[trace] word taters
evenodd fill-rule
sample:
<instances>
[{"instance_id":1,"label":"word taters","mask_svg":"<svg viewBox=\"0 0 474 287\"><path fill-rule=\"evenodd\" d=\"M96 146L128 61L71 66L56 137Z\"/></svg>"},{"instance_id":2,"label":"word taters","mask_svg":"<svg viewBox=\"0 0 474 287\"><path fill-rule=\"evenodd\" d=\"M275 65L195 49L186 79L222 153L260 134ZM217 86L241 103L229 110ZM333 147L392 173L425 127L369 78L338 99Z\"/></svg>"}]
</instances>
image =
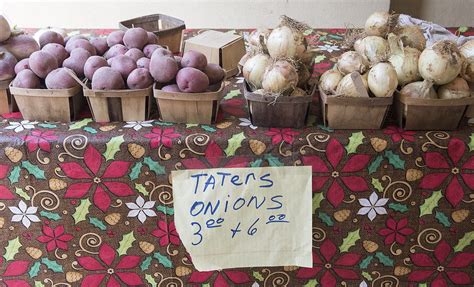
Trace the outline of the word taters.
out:
<instances>
[{"instance_id":1,"label":"word taters","mask_svg":"<svg viewBox=\"0 0 474 287\"><path fill-rule=\"evenodd\" d=\"M229 184L234 187L249 185L250 183L259 182L259 188L268 188L273 186L273 181L270 177L270 173L265 174L257 178L253 172L246 174L246 176L236 175L226 172L216 172L216 174L209 174L205 173L195 174L191 175L194 181L194 194L197 194L197 192L205 192L208 190L215 190L216 187L222 187Z\"/></svg>"}]
</instances>

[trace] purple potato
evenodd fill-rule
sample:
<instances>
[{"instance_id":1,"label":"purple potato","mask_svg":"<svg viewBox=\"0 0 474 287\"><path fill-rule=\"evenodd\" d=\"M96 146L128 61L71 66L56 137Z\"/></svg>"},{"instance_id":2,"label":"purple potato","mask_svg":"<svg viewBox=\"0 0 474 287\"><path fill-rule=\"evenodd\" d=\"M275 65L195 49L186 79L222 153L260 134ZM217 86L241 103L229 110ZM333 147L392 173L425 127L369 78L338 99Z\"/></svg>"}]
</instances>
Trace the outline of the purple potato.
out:
<instances>
[{"instance_id":1,"label":"purple potato","mask_svg":"<svg viewBox=\"0 0 474 287\"><path fill-rule=\"evenodd\" d=\"M176 77L176 81L178 86L181 91L188 93L200 93L206 91L209 85L209 79L205 73L195 68L190 67L187 67L180 69Z\"/></svg>"},{"instance_id":2,"label":"purple potato","mask_svg":"<svg viewBox=\"0 0 474 287\"><path fill-rule=\"evenodd\" d=\"M132 28L127 30L124 35L123 38L123 42L126 47L130 49L133 48L137 48L141 50L147 44L148 40L148 36L147 31L140 27L136 27L138 28Z\"/></svg>"},{"instance_id":3,"label":"purple potato","mask_svg":"<svg viewBox=\"0 0 474 287\"><path fill-rule=\"evenodd\" d=\"M120 73L116 71L109 67L101 67L94 73L91 86L93 90L119 90L125 88L125 84L123 79Z\"/></svg>"},{"instance_id":4,"label":"purple potato","mask_svg":"<svg viewBox=\"0 0 474 287\"><path fill-rule=\"evenodd\" d=\"M170 84L172 85L167 85L161 88L162 91L169 92L181 92L181 91L178 86L177 84Z\"/></svg>"},{"instance_id":5,"label":"purple potato","mask_svg":"<svg viewBox=\"0 0 474 287\"><path fill-rule=\"evenodd\" d=\"M59 68L52 71L48 74L45 80L46 87L49 89L69 89L77 86L80 84L68 73L67 69L70 72L75 73L71 70L63 67L64 68Z\"/></svg>"},{"instance_id":6,"label":"purple potato","mask_svg":"<svg viewBox=\"0 0 474 287\"><path fill-rule=\"evenodd\" d=\"M46 45L50 43L55 43L60 45L63 46L65 45L63 36L60 34L54 31L49 30L43 33L42 33L39 39L40 48L42 48Z\"/></svg>"},{"instance_id":7,"label":"purple potato","mask_svg":"<svg viewBox=\"0 0 474 287\"><path fill-rule=\"evenodd\" d=\"M113 58L115 59L112 61L111 68L119 72L125 80L126 80L131 72L137 68L136 62L131 57L124 55L120 55Z\"/></svg>"},{"instance_id":8,"label":"purple potato","mask_svg":"<svg viewBox=\"0 0 474 287\"><path fill-rule=\"evenodd\" d=\"M71 51L77 48L82 48L86 50L92 55L96 55L96 51L94 46L87 40L83 39L75 39L73 40L69 40L65 47L67 52L71 53Z\"/></svg>"},{"instance_id":9,"label":"purple potato","mask_svg":"<svg viewBox=\"0 0 474 287\"><path fill-rule=\"evenodd\" d=\"M96 50L96 54L100 56L104 55L107 50L108 50L109 46L107 45L107 41L105 37L95 37L90 40L90 42L94 47Z\"/></svg>"},{"instance_id":10,"label":"purple potato","mask_svg":"<svg viewBox=\"0 0 474 287\"><path fill-rule=\"evenodd\" d=\"M167 83L173 80L178 72L178 66L176 62L173 57L163 56L155 52L152 57L150 62L149 69L152 76L155 80L160 83Z\"/></svg>"},{"instance_id":11,"label":"purple potato","mask_svg":"<svg viewBox=\"0 0 474 287\"><path fill-rule=\"evenodd\" d=\"M125 55L125 53L129 50L124 45L120 44L115 44L117 45L112 46L105 54L104 56L107 60L116 56L121 55Z\"/></svg>"},{"instance_id":12,"label":"purple potato","mask_svg":"<svg viewBox=\"0 0 474 287\"><path fill-rule=\"evenodd\" d=\"M159 37L152 32L147 31L147 33L148 39L147 44L158 44L158 39Z\"/></svg>"},{"instance_id":13,"label":"purple potato","mask_svg":"<svg viewBox=\"0 0 474 287\"><path fill-rule=\"evenodd\" d=\"M79 78L83 78L84 76L84 67L87 60L91 55L88 51L82 48L77 48L73 50L72 50L70 54L70 57L66 59L63 63L63 67L65 67L69 68L74 71Z\"/></svg>"},{"instance_id":14,"label":"purple potato","mask_svg":"<svg viewBox=\"0 0 474 287\"><path fill-rule=\"evenodd\" d=\"M141 58L145 56L143 52L140 50L136 48L130 48L125 54L125 55L130 57L136 61Z\"/></svg>"},{"instance_id":15,"label":"purple potato","mask_svg":"<svg viewBox=\"0 0 474 287\"><path fill-rule=\"evenodd\" d=\"M195 68L200 70L204 70L206 67L208 62L206 57L203 53L196 51L192 50L188 50L190 51L185 52L182 57L181 64L182 67L190 67Z\"/></svg>"},{"instance_id":16,"label":"purple potato","mask_svg":"<svg viewBox=\"0 0 474 287\"><path fill-rule=\"evenodd\" d=\"M155 50L159 48L162 48L162 46L155 44L147 44L143 49L144 54L147 58L151 58L152 55Z\"/></svg>"},{"instance_id":17,"label":"purple potato","mask_svg":"<svg viewBox=\"0 0 474 287\"><path fill-rule=\"evenodd\" d=\"M133 89L144 89L150 87L153 83L153 79L150 74L148 70L143 68L137 68L130 73L127 79L127 84L128 88Z\"/></svg>"},{"instance_id":18,"label":"purple potato","mask_svg":"<svg viewBox=\"0 0 474 287\"><path fill-rule=\"evenodd\" d=\"M39 77L29 69L25 69L25 70L20 71L12 82L12 87L31 89L37 89L41 88L41 82Z\"/></svg>"},{"instance_id":19,"label":"purple potato","mask_svg":"<svg viewBox=\"0 0 474 287\"><path fill-rule=\"evenodd\" d=\"M123 44L123 39L125 32L120 30L118 30L110 33L107 37L106 41L108 46L111 47L117 44Z\"/></svg>"},{"instance_id":20,"label":"purple potato","mask_svg":"<svg viewBox=\"0 0 474 287\"><path fill-rule=\"evenodd\" d=\"M84 75L90 80L92 80L94 72L99 68L108 66L107 59L106 61L103 57L97 56L90 56L85 63L84 68Z\"/></svg>"},{"instance_id":21,"label":"purple potato","mask_svg":"<svg viewBox=\"0 0 474 287\"><path fill-rule=\"evenodd\" d=\"M65 47L59 44L55 43L48 43L50 44L46 44L42 49L42 51L46 52L52 55L56 58L58 62L58 66L61 66L63 63L65 59L69 57L69 53L66 51Z\"/></svg>"},{"instance_id":22,"label":"purple potato","mask_svg":"<svg viewBox=\"0 0 474 287\"><path fill-rule=\"evenodd\" d=\"M151 59L154 56L152 55L164 56L173 57L173 55L171 51L164 48L159 48L155 49L152 53Z\"/></svg>"},{"instance_id":23,"label":"purple potato","mask_svg":"<svg viewBox=\"0 0 474 287\"><path fill-rule=\"evenodd\" d=\"M52 55L46 52L42 51L37 51L33 53L30 55L29 60L30 69L39 77L44 79L51 71L57 68L58 68L58 63L56 58Z\"/></svg>"},{"instance_id":24,"label":"purple potato","mask_svg":"<svg viewBox=\"0 0 474 287\"><path fill-rule=\"evenodd\" d=\"M24 58L26 59L23 59L16 64L14 70L17 75L20 71L27 69L30 69L29 64L29 58Z\"/></svg>"},{"instance_id":25,"label":"purple potato","mask_svg":"<svg viewBox=\"0 0 474 287\"><path fill-rule=\"evenodd\" d=\"M218 64L210 63L209 63L204 70L204 73L208 76L210 85L216 84L221 82L225 77L225 72Z\"/></svg>"},{"instance_id":26,"label":"purple potato","mask_svg":"<svg viewBox=\"0 0 474 287\"><path fill-rule=\"evenodd\" d=\"M138 59L136 63L138 68L144 68L148 70L149 70L150 60L150 59L146 57L141 57L143 58Z\"/></svg>"}]
</instances>

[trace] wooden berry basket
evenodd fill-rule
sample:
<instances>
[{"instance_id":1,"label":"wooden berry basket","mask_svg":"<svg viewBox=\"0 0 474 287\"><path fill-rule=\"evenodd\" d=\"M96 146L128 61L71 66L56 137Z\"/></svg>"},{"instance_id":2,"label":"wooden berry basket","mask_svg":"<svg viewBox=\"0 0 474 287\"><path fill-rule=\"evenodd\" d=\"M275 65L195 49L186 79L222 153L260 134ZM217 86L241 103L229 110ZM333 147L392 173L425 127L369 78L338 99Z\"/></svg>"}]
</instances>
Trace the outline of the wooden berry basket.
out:
<instances>
[{"instance_id":1,"label":"wooden berry basket","mask_svg":"<svg viewBox=\"0 0 474 287\"><path fill-rule=\"evenodd\" d=\"M94 119L97 122L128 121L144 121L149 117L152 92L152 86L148 87L150 88L133 90L94 90L87 88L82 89L85 97L86 97Z\"/></svg>"},{"instance_id":2,"label":"wooden berry basket","mask_svg":"<svg viewBox=\"0 0 474 287\"><path fill-rule=\"evenodd\" d=\"M424 99L412 98L396 93L394 102L396 118L400 127L409 130L453 130L457 129L465 113L469 106L474 104L474 98L472 97L457 99Z\"/></svg>"},{"instance_id":3,"label":"wooden berry basket","mask_svg":"<svg viewBox=\"0 0 474 287\"><path fill-rule=\"evenodd\" d=\"M82 95L82 88L79 86L68 89L29 89L13 87L11 84L9 87L10 91L13 96L24 119L28 120L51 121L68 122L77 119L85 101Z\"/></svg>"},{"instance_id":4,"label":"wooden berry basket","mask_svg":"<svg viewBox=\"0 0 474 287\"><path fill-rule=\"evenodd\" d=\"M244 97L246 98L249 109L250 120L251 120L253 126L285 128L300 128L305 126L309 111L310 105L315 94L316 90L315 86L307 96L293 97L284 96L278 97L275 102L275 97L268 95L264 95L253 93L246 82L244 84Z\"/></svg>"},{"instance_id":5,"label":"wooden berry basket","mask_svg":"<svg viewBox=\"0 0 474 287\"><path fill-rule=\"evenodd\" d=\"M182 39L182 32L186 27L184 21L167 15L161 14L155 14L151 15L148 15L119 22L119 28L123 30L136 27L141 27L146 30L152 32L158 36L158 44L168 46L170 50L174 53L180 52Z\"/></svg>"},{"instance_id":6,"label":"wooden berry basket","mask_svg":"<svg viewBox=\"0 0 474 287\"><path fill-rule=\"evenodd\" d=\"M9 87L11 80L3 80L5 81L0 81L0 115L5 114L10 112L14 112L18 111L18 107L13 97L10 92Z\"/></svg>"},{"instance_id":7,"label":"wooden berry basket","mask_svg":"<svg viewBox=\"0 0 474 287\"><path fill-rule=\"evenodd\" d=\"M197 93L166 92L161 90L161 86L155 83L154 90L154 97L156 98L159 114L162 121L178 123L199 124L210 124L216 121L219 108L220 102L223 97L223 92L225 84L224 80L220 85L211 87L211 92Z\"/></svg>"}]
</instances>

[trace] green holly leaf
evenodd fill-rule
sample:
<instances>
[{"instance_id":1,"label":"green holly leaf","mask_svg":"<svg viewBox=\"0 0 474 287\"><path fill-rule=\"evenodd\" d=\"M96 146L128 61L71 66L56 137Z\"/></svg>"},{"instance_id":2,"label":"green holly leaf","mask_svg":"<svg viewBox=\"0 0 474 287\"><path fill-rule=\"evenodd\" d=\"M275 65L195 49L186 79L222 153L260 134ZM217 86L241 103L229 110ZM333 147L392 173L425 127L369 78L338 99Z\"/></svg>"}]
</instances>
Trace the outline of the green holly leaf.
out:
<instances>
[{"instance_id":1,"label":"green holly leaf","mask_svg":"<svg viewBox=\"0 0 474 287\"><path fill-rule=\"evenodd\" d=\"M249 166L254 167L260 167L263 161L262 159L257 159L249 164L251 165Z\"/></svg>"},{"instance_id":2,"label":"green holly leaf","mask_svg":"<svg viewBox=\"0 0 474 287\"><path fill-rule=\"evenodd\" d=\"M140 266L141 271L146 271L149 267L151 263L152 259L152 256L149 256L144 259L146 260L143 260Z\"/></svg>"},{"instance_id":3,"label":"green holly leaf","mask_svg":"<svg viewBox=\"0 0 474 287\"><path fill-rule=\"evenodd\" d=\"M171 126L175 124L170 122L157 121L153 123L160 126Z\"/></svg>"},{"instance_id":4,"label":"green holly leaf","mask_svg":"<svg viewBox=\"0 0 474 287\"><path fill-rule=\"evenodd\" d=\"M316 287L318 285L318 281L316 279L312 279L310 280L304 285L302 286L305 287Z\"/></svg>"},{"instance_id":5,"label":"green holly leaf","mask_svg":"<svg viewBox=\"0 0 474 287\"><path fill-rule=\"evenodd\" d=\"M472 133L470 137L470 141L468 145L470 149L470 151L473 151L474 149L474 133Z\"/></svg>"},{"instance_id":6,"label":"green holly leaf","mask_svg":"<svg viewBox=\"0 0 474 287\"><path fill-rule=\"evenodd\" d=\"M206 131L211 132L215 132L216 130L216 129L210 126L206 125L201 125L201 128Z\"/></svg>"},{"instance_id":7,"label":"green holly leaf","mask_svg":"<svg viewBox=\"0 0 474 287\"><path fill-rule=\"evenodd\" d=\"M162 175L166 174L165 169L165 168L155 161L150 157L145 157L144 160L145 165L147 165L149 169L155 173L155 175Z\"/></svg>"},{"instance_id":8,"label":"green holly leaf","mask_svg":"<svg viewBox=\"0 0 474 287\"><path fill-rule=\"evenodd\" d=\"M86 216L89 212L89 208L91 205L89 198L85 198L87 199L82 199L79 205L75 209L75 211L72 216L74 219L76 224L86 219Z\"/></svg>"},{"instance_id":9,"label":"green holly leaf","mask_svg":"<svg viewBox=\"0 0 474 287\"><path fill-rule=\"evenodd\" d=\"M267 160L270 166L275 167L284 166L284 165L280 160L280 159L276 157L271 154L265 154L264 157L265 160Z\"/></svg>"},{"instance_id":10,"label":"green holly leaf","mask_svg":"<svg viewBox=\"0 0 474 287\"><path fill-rule=\"evenodd\" d=\"M9 176L8 177L9 180L11 184L16 183L19 181L20 174L21 168L20 166L15 166L11 171Z\"/></svg>"},{"instance_id":11,"label":"green holly leaf","mask_svg":"<svg viewBox=\"0 0 474 287\"><path fill-rule=\"evenodd\" d=\"M9 240L7 246L3 249L5 249L5 253L3 255L6 261L13 260L15 255L17 254L19 249L22 245L19 240L19 239L18 235L15 239Z\"/></svg>"},{"instance_id":12,"label":"green holly leaf","mask_svg":"<svg viewBox=\"0 0 474 287\"><path fill-rule=\"evenodd\" d=\"M44 211L40 211L40 215L51 220L56 221L60 220L61 218L62 217L58 214L53 212Z\"/></svg>"},{"instance_id":13,"label":"green holly leaf","mask_svg":"<svg viewBox=\"0 0 474 287\"><path fill-rule=\"evenodd\" d=\"M397 211L401 213L404 213L408 211L408 207L405 205L398 203L391 203L387 206L391 209L395 211Z\"/></svg>"},{"instance_id":14,"label":"green holly leaf","mask_svg":"<svg viewBox=\"0 0 474 287\"><path fill-rule=\"evenodd\" d=\"M34 281L34 287L44 287L44 284L40 281Z\"/></svg>"},{"instance_id":15,"label":"green holly leaf","mask_svg":"<svg viewBox=\"0 0 474 287\"><path fill-rule=\"evenodd\" d=\"M156 287L157 285L157 284L153 276L149 274L146 274L145 276L145 280L151 285L149 286Z\"/></svg>"},{"instance_id":16,"label":"green holly leaf","mask_svg":"<svg viewBox=\"0 0 474 287\"><path fill-rule=\"evenodd\" d=\"M240 95L241 95L240 89L234 89L236 90L232 90L227 93L225 97L224 95L224 99L229 100L227 99L231 99Z\"/></svg>"},{"instance_id":17,"label":"green holly leaf","mask_svg":"<svg viewBox=\"0 0 474 287\"><path fill-rule=\"evenodd\" d=\"M371 174L375 173L380 166L383 160L383 156L381 155L379 155L375 158L376 159L372 161L368 167L368 171L370 175Z\"/></svg>"},{"instance_id":18,"label":"green holly leaf","mask_svg":"<svg viewBox=\"0 0 474 287\"><path fill-rule=\"evenodd\" d=\"M394 263L392 259L381 252L376 252L375 256L379 261L379 262L385 266L389 266L392 267L395 265L393 265Z\"/></svg>"},{"instance_id":19,"label":"green holly leaf","mask_svg":"<svg viewBox=\"0 0 474 287\"><path fill-rule=\"evenodd\" d=\"M40 270L41 263L40 261L36 261L30 268L29 272L28 273L29 277L32 278L37 276Z\"/></svg>"},{"instance_id":20,"label":"green holly leaf","mask_svg":"<svg viewBox=\"0 0 474 287\"><path fill-rule=\"evenodd\" d=\"M87 118L80 121L75 122L69 126L69 130L81 129L82 128L86 126L87 126L87 124L93 121L91 118Z\"/></svg>"},{"instance_id":21,"label":"green holly leaf","mask_svg":"<svg viewBox=\"0 0 474 287\"><path fill-rule=\"evenodd\" d=\"M359 267L362 269L367 269L367 268L371 262L374 257L373 255L369 255L360 262Z\"/></svg>"},{"instance_id":22,"label":"green holly leaf","mask_svg":"<svg viewBox=\"0 0 474 287\"><path fill-rule=\"evenodd\" d=\"M387 159L389 160L389 164L391 164L394 168L403 170L405 167L405 161L400 158L399 155L394 153L390 150L386 150L384 154Z\"/></svg>"},{"instance_id":23,"label":"green holly leaf","mask_svg":"<svg viewBox=\"0 0 474 287\"><path fill-rule=\"evenodd\" d=\"M107 228L105 224L100 219L93 217L89 217L89 223L103 231L105 231Z\"/></svg>"},{"instance_id":24,"label":"green holly leaf","mask_svg":"<svg viewBox=\"0 0 474 287\"><path fill-rule=\"evenodd\" d=\"M26 169L29 174L35 176L36 179L46 179L44 173L44 171L40 169L37 165L35 165L28 161L22 161L21 166L22 168Z\"/></svg>"},{"instance_id":25,"label":"green holly leaf","mask_svg":"<svg viewBox=\"0 0 474 287\"><path fill-rule=\"evenodd\" d=\"M253 276L256 280L260 281L264 281L264 277L257 271L253 271Z\"/></svg>"},{"instance_id":26,"label":"green holly leaf","mask_svg":"<svg viewBox=\"0 0 474 287\"><path fill-rule=\"evenodd\" d=\"M428 287L428 284L426 283L420 283L419 282L418 287Z\"/></svg>"},{"instance_id":27,"label":"green holly leaf","mask_svg":"<svg viewBox=\"0 0 474 287\"><path fill-rule=\"evenodd\" d=\"M133 166L129 175L129 176L132 181L136 179L138 179L141 169L143 165L142 162L136 162Z\"/></svg>"},{"instance_id":28,"label":"green holly leaf","mask_svg":"<svg viewBox=\"0 0 474 287\"><path fill-rule=\"evenodd\" d=\"M458 252L463 251L465 247L469 246L474 240L474 231L470 231L470 232L465 233L463 237L459 240L457 244L454 248L454 252Z\"/></svg>"},{"instance_id":29,"label":"green holly leaf","mask_svg":"<svg viewBox=\"0 0 474 287\"><path fill-rule=\"evenodd\" d=\"M440 223L444 226L446 227L450 227L452 225L449 219L443 212L437 211L436 210L435 217L438 221Z\"/></svg>"},{"instance_id":30,"label":"green holly leaf","mask_svg":"<svg viewBox=\"0 0 474 287\"><path fill-rule=\"evenodd\" d=\"M458 29L458 30L460 33L464 33L468 31L468 27L464 26L460 26Z\"/></svg>"},{"instance_id":31,"label":"green holly leaf","mask_svg":"<svg viewBox=\"0 0 474 287\"><path fill-rule=\"evenodd\" d=\"M228 141L228 145L225 151L227 157L234 156L237 149L241 147L241 145L242 141L246 138L243 132L240 133L236 134L234 134Z\"/></svg>"},{"instance_id":32,"label":"green holly leaf","mask_svg":"<svg viewBox=\"0 0 474 287\"><path fill-rule=\"evenodd\" d=\"M323 192L318 192L320 193L314 193L312 203L313 214L315 214L317 209L319 209L321 203L324 198L324 196Z\"/></svg>"},{"instance_id":33,"label":"green holly leaf","mask_svg":"<svg viewBox=\"0 0 474 287\"><path fill-rule=\"evenodd\" d=\"M423 217L421 216L432 214L433 209L438 206L438 203L439 201L443 196L440 189L439 191L434 191L430 197L424 200L423 204L420 207L420 217Z\"/></svg>"},{"instance_id":34,"label":"green holly leaf","mask_svg":"<svg viewBox=\"0 0 474 287\"><path fill-rule=\"evenodd\" d=\"M334 132L334 129L332 129L323 125L319 124L321 125L317 125L317 127L327 132Z\"/></svg>"},{"instance_id":35,"label":"green holly leaf","mask_svg":"<svg viewBox=\"0 0 474 287\"><path fill-rule=\"evenodd\" d=\"M326 224L328 226L333 226L334 224L334 223L331 218L328 214L323 212L319 212L318 214L318 218L320 218L322 222Z\"/></svg>"},{"instance_id":36,"label":"green holly leaf","mask_svg":"<svg viewBox=\"0 0 474 287\"><path fill-rule=\"evenodd\" d=\"M41 261L43 264L47 266L47 268L54 272L58 273L62 273L63 271L63 267L54 260L51 260L47 258L42 258Z\"/></svg>"},{"instance_id":37,"label":"green holly leaf","mask_svg":"<svg viewBox=\"0 0 474 287\"><path fill-rule=\"evenodd\" d=\"M355 245L355 244L360 238L360 229L358 229L348 233L346 237L344 238L342 243L339 247L340 252L347 252L351 247Z\"/></svg>"},{"instance_id":38,"label":"green holly leaf","mask_svg":"<svg viewBox=\"0 0 474 287\"><path fill-rule=\"evenodd\" d=\"M324 55L319 55L315 57L314 60L314 64L317 64L321 62L326 59L326 56Z\"/></svg>"},{"instance_id":39,"label":"green holly leaf","mask_svg":"<svg viewBox=\"0 0 474 287\"><path fill-rule=\"evenodd\" d=\"M133 231L123 235L122 239L119 243L119 247L117 251L119 255L120 256L126 254L127 250L131 247L134 241L136 240L134 236Z\"/></svg>"},{"instance_id":40,"label":"green holly leaf","mask_svg":"<svg viewBox=\"0 0 474 287\"><path fill-rule=\"evenodd\" d=\"M362 274L362 276L368 280L368 281L372 281L373 279L369 273L365 271L363 271Z\"/></svg>"},{"instance_id":41,"label":"green holly leaf","mask_svg":"<svg viewBox=\"0 0 474 287\"><path fill-rule=\"evenodd\" d=\"M170 259L166 256L161 254L162 253L156 252L153 255L154 258L158 260L158 262L166 268L173 268L173 265Z\"/></svg>"},{"instance_id":42,"label":"green holly leaf","mask_svg":"<svg viewBox=\"0 0 474 287\"><path fill-rule=\"evenodd\" d=\"M22 198L26 200L30 200L30 196L22 189L17 187L15 187L15 193L19 195Z\"/></svg>"},{"instance_id":43,"label":"green holly leaf","mask_svg":"<svg viewBox=\"0 0 474 287\"><path fill-rule=\"evenodd\" d=\"M58 127L56 126L58 125L46 123L42 123L37 126L39 126L43 128L53 129Z\"/></svg>"},{"instance_id":44,"label":"green holly leaf","mask_svg":"<svg viewBox=\"0 0 474 287\"><path fill-rule=\"evenodd\" d=\"M372 177L372 182L371 182L373 187L379 192L383 192L384 189L379 179L373 178Z\"/></svg>"},{"instance_id":45,"label":"green holly leaf","mask_svg":"<svg viewBox=\"0 0 474 287\"><path fill-rule=\"evenodd\" d=\"M106 144L106 150L103 154L106 160L107 161L113 159L114 159L115 155L119 150L120 152L120 146L124 141L124 136L122 135L118 136L116 136L111 138Z\"/></svg>"},{"instance_id":46,"label":"green holly leaf","mask_svg":"<svg viewBox=\"0 0 474 287\"><path fill-rule=\"evenodd\" d=\"M135 189L139 192L145 196L148 196L149 194L149 193L146 189L142 184L135 183Z\"/></svg>"},{"instance_id":47,"label":"green holly leaf","mask_svg":"<svg viewBox=\"0 0 474 287\"><path fill-rule=\"evenodd\" d=\"M356 153L357 148L363 143L363 140L365 137L362 132L355 132L357 133L352 133L352 134L349 138L349 142L345 147L347 154Z\"/></svg>"},{"instance_id":48,"label":"green holly leaf","mask_svg":"<svg viewBox=\"0 0 474 287\"><path fill-rule=\"evenodd\" d=\"M174 213L174 208L168 207L161 205L159 205L155 208L160 212L161 212L166 215L173 215Z\"/></svg>"}]
</instances>

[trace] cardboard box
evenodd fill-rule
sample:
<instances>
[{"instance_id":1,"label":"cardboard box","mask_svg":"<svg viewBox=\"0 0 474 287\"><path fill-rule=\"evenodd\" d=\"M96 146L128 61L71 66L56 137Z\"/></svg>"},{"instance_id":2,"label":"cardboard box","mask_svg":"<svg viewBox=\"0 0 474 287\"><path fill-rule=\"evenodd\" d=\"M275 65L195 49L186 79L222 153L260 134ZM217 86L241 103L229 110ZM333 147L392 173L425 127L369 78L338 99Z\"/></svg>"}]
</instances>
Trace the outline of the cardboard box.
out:
<instances>
[{"instance_id":1,"label":"cardboard box","mask_svg":"<svg viewBox=\"0 0 474 287\"><path fill-rule=\"evenodd\" d=\"M239 71L238 64L243 55L246 53L243 37L227 31L226 33L212 30L209 30L189 39L184 42L184 52L191 50L198 51L206 55L209 63L219 64L226 72L226 77L230 77L236 75Z\"/></svg>"}]
</instances>

